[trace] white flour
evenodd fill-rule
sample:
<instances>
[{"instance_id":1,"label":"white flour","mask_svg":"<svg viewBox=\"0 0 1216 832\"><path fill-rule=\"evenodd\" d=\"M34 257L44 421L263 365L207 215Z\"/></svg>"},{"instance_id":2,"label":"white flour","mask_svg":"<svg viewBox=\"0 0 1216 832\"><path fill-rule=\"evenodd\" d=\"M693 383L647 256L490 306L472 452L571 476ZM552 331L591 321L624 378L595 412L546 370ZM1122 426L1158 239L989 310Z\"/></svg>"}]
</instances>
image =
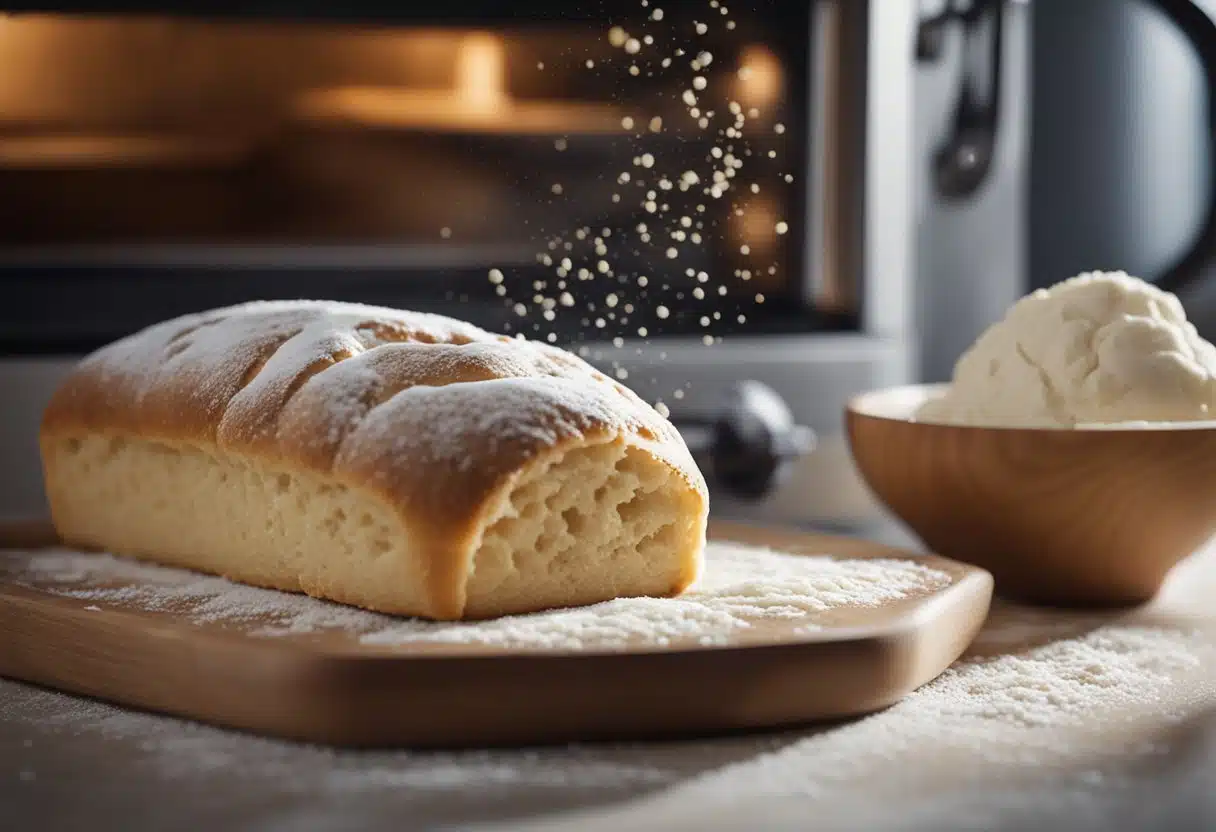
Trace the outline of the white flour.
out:
<instances>
[{"instance_id":1,"label":"white flour","mask_svg":"<svg viewBox=\"0 0 1216 832\"><path fill-rule=\"evenodd\" d=\"M698 11L690 6L664 10L642 1L643 14L607 29L606 36L616 53L594 61L572 56L567 75L584 66L601 83L629 92L620 124L632 147L632 160L604 172L612 190L586 191L576 182L552 182L552 205L579 207L570 214L585 214L590 206L604 216L629 217L608 227L556 226L535 255L548 274L545 280L533 281L529 271L494 268L487 274L496 294L512 302L518 331L556 343L564 321L584 332L616 333L611 348L582 346L578 353L612 365L618 379L630 377L622 362L627 338L648 339L676 327L700 333L703 345L713 346L759 311L770 289L783 282L790 265L780 239L790 231L788 212L797 192L795 155L800 143L790 140L772 84L782 70L768 49L746 45L734 55L736 21L728 5L712 0ZM559 154L576 145L579 137L560 137L554 144ZM673 401L685 397L684 386L662 392ZM678 148L699 147L694 154Z\"/></svg>"},{"instance_id":2,"label":"white flour","mask_svg":"<svg viewBox=\"0 0 1216 832\"><path fill-rule=\"evenodd\" d=\"M753 828L761 816L767 829L843 829L994 829L1028 805L1069 804L1084 812L1104 789L1125 787L1129 762L1161 755L1166 731L1216 705L1216 618L1209 603L1216 589L1216 559L1210 552L1179 569L1162 597L1148 609L1122 614L1080 614L998 605L968 657L894 707L861 720L804 731L710 741L451 753L339 752L254 738L0 681L0 725L27 744L10 746L14 761L32 777L8 788L33 789L51 775L33 764L42 748L122 750L131 764L111 777L105 770L90 771L87 781L113 797L163 783L175 793L236 794L295 807L276 829L307 819L317 828L349 828L360 807L391 804L398 816L458 824L580 807L599 807L580 816L560 815L550 824L505 823L501 830L733 830ZM41 563L65 583L84 580L101 561L63 553ZM285 595L291 617L331 606ZM151 571L171 583L177 573L117 561L146 579ZM199 818L220 810L214 799L191 807ZM252 590L248 609L262 615L267 599Z\"/></svg>"},{"instance_id":3,"label":"white flour","mask_svg":"<svg viewBox=\"0 0 1216 832\"><path fill-rule=\"evenodd\" d=\"M1216 617L1210 604L1216 585L1216 550L1208 550L1178 569L1160 598L1147 608L1123 613L1078 613L1024 608L998 603L971 651L951 669L889 710L837 727L823 729L689 780L659 794L608 813L528 826L535 830L578 828L582 832L622 829L706 830L754 828L755 819L763 815L766 829L805 829L809 818L821 829L994 828L1003 813L1051 798L1089 808L1103 788L1119 788L1134 763L1162 755L1178 725L1216 711Z\"/></svg>"},{"instance_id":4,"label":"white flour","mask_svg":"<svg viewBox=\"0 0 1216 832\"><path fill-rule=\"evenodd\" d=\"M783 620L809 631L821 626L817 615L847 607L872 606L930 592L949 584L950 576L909 559L855 560L791 555L743 545L710 543L704 577L692 591L673 599L631 598L586 607L472 623L434 623L375 614L298 595L248 587L217 578L113 557L62 550L8 554L22 563L23 580L56 594L102 604L181 613L197 624L255 624L254 635L271 636L342 630L356 633L365 644L392 645L415 643L474 644L520 650L605 650L641 643L661 647L677 639L713 645L763 620Z\"/></svg>"},{"instance_id":5,"label":"white flour","mask_svg":"<svg viewBox=\"0 0 1216 832\"><path fill-rule=\"evenodd\" d=\"M273 441L286 462L319 453L332 462L335 474L353 468L360 471L386 457L467 474L470 449L493 439L492 448L522 441L541 450L596 426L629 434L648 427L659 437L655 452L687 469L693 465L671 425L641 399L569 352L539 342L493 334L465 322L435 315L330 301L296 300L249 302L164 321L104 347L82 361L75 378L117 414L109 429L138 433L154 407L168 407L170 421L177 425L183 412L192 414L195 424L214 434L215 449L240 453L260 441Z\"/></svg>"}]
</instances>

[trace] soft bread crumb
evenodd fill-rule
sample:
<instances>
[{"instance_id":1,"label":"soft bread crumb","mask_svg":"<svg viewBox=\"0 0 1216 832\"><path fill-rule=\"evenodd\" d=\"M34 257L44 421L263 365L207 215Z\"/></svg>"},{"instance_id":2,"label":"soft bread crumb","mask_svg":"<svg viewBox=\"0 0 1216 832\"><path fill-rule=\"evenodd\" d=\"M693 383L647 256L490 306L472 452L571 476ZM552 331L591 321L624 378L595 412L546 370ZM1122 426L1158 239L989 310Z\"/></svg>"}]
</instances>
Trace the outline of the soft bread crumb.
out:
<instances>
[{"instance_id":1,"label":"soft bread crumb","mask_svg":"<svg viewBox=\"0 0 1216 832\"><path fill-rule=\"evenodd\" d=\"M386 502L367 489L335 484L311 474L276 470L258 462L193 447L132 438L91 435L60 440L49 450L61 483L72 483L73 498L60 500L57 521L72 543L112 549L166 564L205 571L260 586L306 593L384 612L415 615L429 607L427 563L417 550L420 545ZM529 468L509 492L499 515L489 518L477 549L470 552L465 617L485 617L558 606L595 603L624 595L669 595L682 590L696 578L700 553L694 544L696 513L688 491L671 469L620 443L603 443L556 454Z\"/></svg>"},{"instance_id":2,"label":"soft bread crumb","mask_svg":"<svg viewBox=\"0 0 1216 832\"><path fill-rule=\"evenodd\" d=\"M681 591L696 578L696 558L686 542L694 532L690 519L696 516L686 488L679 487L671 470L649 460L639 451L616 442L574 450L532 467L511 492L499 517L491 523L477 552L469 582L466 614L475 617L522 611L530 608L594 602L624 594L669 595ZM645 592L628 592L636 587L646 587Z\"/></svg>"}]
</instances>

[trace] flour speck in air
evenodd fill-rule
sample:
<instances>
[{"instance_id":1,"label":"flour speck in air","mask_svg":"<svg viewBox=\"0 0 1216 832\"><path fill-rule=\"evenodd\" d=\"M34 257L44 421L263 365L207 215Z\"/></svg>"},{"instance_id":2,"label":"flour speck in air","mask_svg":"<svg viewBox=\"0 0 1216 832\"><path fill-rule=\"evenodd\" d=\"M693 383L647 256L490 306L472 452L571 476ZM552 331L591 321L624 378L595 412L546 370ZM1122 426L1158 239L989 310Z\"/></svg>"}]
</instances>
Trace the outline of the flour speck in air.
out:
<instances>
[{"instance_id":1,"label":"flour speck in air","mask_svg":"<svg viewBox=\"0 0 1216 832\"><path fill-rule=\"evenodd\" d=\"M642 0L637 14L605 29L610 52L592 61L570 55L572 73L591 71L596 79L610 85L613 104L620 107L622 157L609 162L601 178L616 184L599 196L580 194L579 210L620 218L620 227L594 229L569 223L564 203L556 225L537 227L538 262L556 278L532 280L529 273L496 268L488 271L494 292L513 313L503 326L553 344L566 339L620 341L670 334L695 335L708 348L759 316L751 313L756 293L731 291L754 277L769 286L781 283L787 247L780 239L789 229L776 215L794 199L793 176L773 164L788 149L785 124L779 121L782 68L774 55L736 35L724 5L714 2L703 8L659 9ZM690 264L710 274L710 286L692 294L683 280L654 279L656 274L683 272ZM626 360L609 352L596 358L617 373ZM551 184L553 197L572 194L572 182ZM605 308L603 297L610 292L628 302ZM559 264L552 251L569 253Z\"/></svg>"},{"instance_id":2,"label":"flour speck in air","mask_svg":"<svg viewBox=\"0 0 1216 832\"><path fill-rule=\"evenodd\" d=\"M511 650L603 651L660 648L675 643L710 646L727 642L763 622L784 622L805 633L822 627L827 614L849 607L871 607L932 592L950 584L951 576L910 559L847 559L789 554L737 544L710 543L705 574L691 590L676 598L622 598L591 606L467 623L437 623L391 617L293 594L236 584L220 578L147 564L108 555L56 550L13 556L27 558L20 569L25 581L48 592L97 604L179 614L194 623L240 626L259 638L340 630L356 635L363 644L385 646L419 644L473 645Z\"/></svg>"}]
</instances>

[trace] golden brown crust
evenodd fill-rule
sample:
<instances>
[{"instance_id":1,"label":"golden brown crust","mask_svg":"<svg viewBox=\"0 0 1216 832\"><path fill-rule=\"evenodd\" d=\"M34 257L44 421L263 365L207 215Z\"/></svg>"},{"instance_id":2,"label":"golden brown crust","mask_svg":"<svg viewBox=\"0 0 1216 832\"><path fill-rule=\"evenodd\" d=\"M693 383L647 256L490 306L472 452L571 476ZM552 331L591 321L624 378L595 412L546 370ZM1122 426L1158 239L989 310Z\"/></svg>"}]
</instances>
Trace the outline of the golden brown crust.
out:
<instances>
[{"instance_id":1,"label":"golden brown crust","mask_svg":"<svg viewBox=\"0 0 1216 832\"><path fill-rule=\"evenodd\" d=\"M427 529L432 545L456 557L476 532L496 494L541 453L584 442L619 440L638 446L676 472L705 500L705 483L676 430L639 397L568 352L542 344L495 335L444 317L347 304L296 301L247 304L179 318L152 327L89 355L65 381L44 412L42 440L82 433L126 434L152 440L188 443L307 470L381 494L414 529ZM436 562L436 573L454 567Z\"/></svg>"}]
</instances>

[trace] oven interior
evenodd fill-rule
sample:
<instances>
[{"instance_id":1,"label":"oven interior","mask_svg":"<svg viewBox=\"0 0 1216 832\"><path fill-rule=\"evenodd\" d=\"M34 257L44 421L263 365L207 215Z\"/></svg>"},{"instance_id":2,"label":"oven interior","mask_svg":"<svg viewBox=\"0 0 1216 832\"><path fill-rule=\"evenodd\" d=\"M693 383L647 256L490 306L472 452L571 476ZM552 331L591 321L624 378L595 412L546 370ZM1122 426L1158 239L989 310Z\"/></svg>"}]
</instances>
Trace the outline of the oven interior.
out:
<instances>
[{"instance_id":1,"label":"oven interior","mask_svg":"<svg viewBox=\"0 0 1216 832\"><path fill-rule=\"evenodd\" d=\"M114 4L104 13L57 7L0 15L0 278L12 302L0 308L0 346L12 352L83 350L170 315L257 298L322 297L448 313L493 329L564 343L683 336L712 340L727 335L851 330L859 321L857 278L808 279L807 243L810 67L810 3L630 2L589 4L453 3L451 10L286 4L217 4L205 18L164 5Z\"/></svg>"}]
</instances>

